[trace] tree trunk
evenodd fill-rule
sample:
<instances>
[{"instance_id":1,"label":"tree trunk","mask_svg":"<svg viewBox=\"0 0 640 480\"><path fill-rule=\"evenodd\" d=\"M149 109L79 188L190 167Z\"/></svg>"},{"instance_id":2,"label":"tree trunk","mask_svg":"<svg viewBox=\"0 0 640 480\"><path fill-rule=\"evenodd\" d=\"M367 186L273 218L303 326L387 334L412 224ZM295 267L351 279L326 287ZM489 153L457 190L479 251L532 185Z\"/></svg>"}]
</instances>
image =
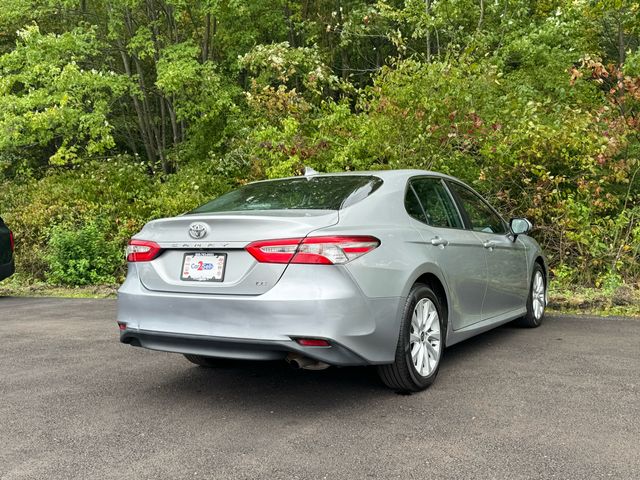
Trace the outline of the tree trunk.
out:
<instances>
[{"instance_id":1,"label":"tree trunk","mask_svg":"<svg viewBox=\"0 0 640 480\"><path fill-rule=\"evenodd\" d=\"M147 156L149 161L156 163L157 157L147 125L144 119L144 113L137 96L134 94L131 95L136 113L138 122L138 125ZM133 78L129 59L123 47L121 49L121 55L125 72L129 78Z\"/></svg>"},{"instance_id":2,"label":"tree trunk","mask_svg":"<svg viewBox=\"0 0 640 480\"><path fill-rule=\"evenodd\" d=\"M202 52L202 63L206 62L209 57L209 45L211 33L211 14L207 13L205 17L205 29L203 41Z\"/></svg>"},{"instance_id":3,"label":"tree trunk","mask_svg":"<svg viewBox=\"0 0 640 480\"><path fill-rule=\"evenodd\" d=\"M213 47L215 46L215 39L217 32L218 28L218 24L217 17L214 16L213 19L212 35L210 36L212 37L211 44L211 58L214 59L215 57L215 52Z\"/></svg>"},{"instance_id":4,"label":"tree trunk","mask_svg":"<svg viewBox=\"0 0 640 480\"><path fill-rule=\"evenodd\" d=\"M173 136L173 143L174 147L178 145L179 141L179 129L177 121L176 114L170 99L166 99L167 106L171 123Z\"/></svg>"},{"instance_id":5,"label":"tree trunk","mask_svg":"<svg viewBox=\"0 0 640 480\"><path fill-rule=\"evenodd\" d=\"M617 21L618 33L618 57L619 65L624 65L626 52L625 51L625 40L624 31L622 23L622 19L619 15Z\"/></svg>"},{"instance_id":6,"label":"tree trunk","mask_svg":"<svg viewBox=\"0 0 640 480\"><path fill-rule=\"evenodd\" d=\"M157 155L160 159L162 167L164 173L171 173L162 147L160 135L157 126L153 120L153 116L148 93L144 80L142 68L138 60L134 55L133 59L136 69L138 79L138 83L142 93L142 104L143 118L150 136L150 140L155 146L155 150Z\"/></svg>"},{"instance_id":7,"label":"tree trunk","mask_svg":"<svg viewBox=\"0 0 640 480\"><path fill-rule=\"evenodd\" d=\"M162 148L165 152L167 147L166 138L166 109L164 100L162 96L158 94L158 102L160 107L161 117L161 135Z\"/></svg>"},{"instance_id":8,"label":"tree trunk","mask_svg":"<svg viewBox=\"0 0 640 480\"><path fill-rule=\"evenodd\" d=\"M431 39L430 28L431 27L427 26L426 37L426 58L428 63L432 62L431 61ZM425 0L425 11L429 21L430 19L431 0Z\"/></svg>"},{"instance_id":9,"label":"tree trunk","mask_svg":"<svg viewBox=\"0 0 640 480\"><path fill-rule=\"evenodd\" d=\"M343 80L347 80L349 75L349 60L348 55L346 49L342 46L339 45L336 47L340 49L341 72L341 76ZM337 19L340 26L340 38L342 35L342 31L344 26L342 12L342 4L341 0L338 0L337 5L337 9L338 15Z\"/></svg>"},{"instance_id":10,"label":"tree trunk","mask_svg":"<svg viewBox=\"0 0 640 480\"><path fill-rule=\"evenodd\" d=\"M291 18L291 12L288 0L285 0L284 5L284 11L285 23L287 24L288 32L288 40L291 47L296 47L297 45L295 32Z\"/></svg>"},{"instance_id":11,"label":"tree trunk","mask_svg":"<svg viewBox=\"0 0 640 480\"><path fill-rule=\"evenodd\" d=\"M477 27L477 31L479 31L481 30L484 18L484 0L480 0L480 12L479 19Z\"/></svg>"}]
</instances>

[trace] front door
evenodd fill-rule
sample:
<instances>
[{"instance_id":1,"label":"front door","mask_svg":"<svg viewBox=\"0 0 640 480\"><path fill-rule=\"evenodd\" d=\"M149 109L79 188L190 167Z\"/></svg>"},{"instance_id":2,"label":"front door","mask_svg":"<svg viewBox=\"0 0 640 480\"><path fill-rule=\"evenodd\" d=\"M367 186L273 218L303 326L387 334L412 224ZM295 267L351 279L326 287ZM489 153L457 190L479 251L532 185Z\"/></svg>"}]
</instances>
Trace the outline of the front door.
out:
<instances>
[{"instance_id":1,"label":"front door","mask_svg":"<svg viewBox=\"0 0 640 480\"><path fill-rule=\"evenodd\" d=\"M461 205L468 224L482 245L486 256L488 273L486 293L482 309L482 319L485 320L520 309L525 307L528 294L528 284L525 247L523 243L517 240L515 242L505 221L479 196L475 192L456 182L447 181L449 186Z\"/></svg>"}]
</instances>

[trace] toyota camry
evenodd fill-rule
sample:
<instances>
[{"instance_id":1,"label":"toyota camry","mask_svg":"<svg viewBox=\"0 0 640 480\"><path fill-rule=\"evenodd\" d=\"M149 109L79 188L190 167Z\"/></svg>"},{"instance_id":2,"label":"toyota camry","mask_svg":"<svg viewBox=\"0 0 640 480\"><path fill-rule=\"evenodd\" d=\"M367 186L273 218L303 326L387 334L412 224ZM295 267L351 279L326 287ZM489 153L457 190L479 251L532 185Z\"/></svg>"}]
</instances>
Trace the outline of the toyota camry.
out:
<instances>
[{"instance_id":1,"label":"toyota camry","mask_svg":"<svg viewBox=\"0 0 640 480\"><path fill-rule=\"evenodd\" d=\"M437 375L446 347L512 320L526 327L540 326L547 301L548 269L539 244L528 235L533 225L524 218L503 219L476 191L453 177L429 171L399 170L332 174L316 174L247 184L180 216L151 221L128 243L128 275L118 294L118 320L121 342L149 349L179 353L198 366L214 367L225 359L286 360L297 368L320 369L330 366L375 365L385 385L399 391L419 391L430 385Z\"/></svg>"}]
</instances>

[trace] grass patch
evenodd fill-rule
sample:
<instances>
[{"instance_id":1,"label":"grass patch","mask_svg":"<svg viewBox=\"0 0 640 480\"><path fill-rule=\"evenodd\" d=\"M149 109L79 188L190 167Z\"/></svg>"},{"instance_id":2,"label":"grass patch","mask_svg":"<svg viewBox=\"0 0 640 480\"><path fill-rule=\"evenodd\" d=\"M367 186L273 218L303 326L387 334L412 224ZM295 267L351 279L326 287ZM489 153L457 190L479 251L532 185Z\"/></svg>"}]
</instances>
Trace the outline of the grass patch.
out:
<instances>
[{"instance_id":1,"label":"grass patch","mask_svg":"<svg viewBox=\"0 0 640 480\"><path fill-rule=\"evenodd\" d=\"M585 287L573 287L556 285L551 282L549 311L558 313L609 316L617 316L640 317L640 286L625 284L612 289Z\"/></svg>"},{"instance_id":2,"label":"grass patch","mask_svg":"<svg viewBox=\"0 0 640 480\"><path fill-rule=\"evenodd\" d=\"M19 274L4 281L0 282L0 297L5 296L30 297L51 297L74 298L116 298L116 293L119 285L98 285L75 287L53 286L43 282L27 282L21 281Z\"/></svg>"}]
</instances>

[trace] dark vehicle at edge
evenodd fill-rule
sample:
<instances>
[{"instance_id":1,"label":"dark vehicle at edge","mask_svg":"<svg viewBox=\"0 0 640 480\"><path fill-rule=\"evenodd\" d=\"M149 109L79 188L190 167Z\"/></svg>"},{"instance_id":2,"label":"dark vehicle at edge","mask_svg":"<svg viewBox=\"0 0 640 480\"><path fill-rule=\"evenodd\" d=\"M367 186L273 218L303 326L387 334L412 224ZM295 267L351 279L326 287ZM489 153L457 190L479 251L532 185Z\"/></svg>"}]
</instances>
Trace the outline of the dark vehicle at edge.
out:
<instances>
[{"instance_id":1,"label":"dark vehicle at edge","mask_svg":"<svg viewBox=\"0 0 640 480\"><path fill-rule=\"evenodd\" d=\"M14 240L12 232L4 222L0 216L0 280L10 277L15 271L13 254L14 248Z\"/></svg>"}]
</instances>

